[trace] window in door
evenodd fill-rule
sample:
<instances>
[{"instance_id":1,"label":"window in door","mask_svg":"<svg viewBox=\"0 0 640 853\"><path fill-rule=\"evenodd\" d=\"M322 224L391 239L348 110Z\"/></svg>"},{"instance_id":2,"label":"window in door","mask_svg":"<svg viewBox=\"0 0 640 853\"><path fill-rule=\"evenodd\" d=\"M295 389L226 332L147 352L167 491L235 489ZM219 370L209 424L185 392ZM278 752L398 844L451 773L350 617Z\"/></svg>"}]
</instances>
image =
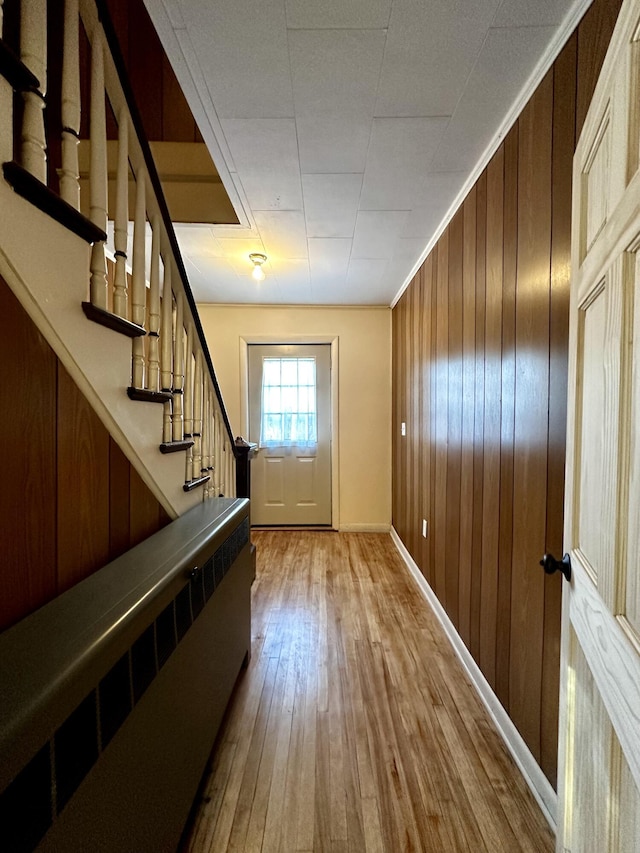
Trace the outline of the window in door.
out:
<instances>
[{"instance_id":1,"label":"window in door","mask_svg":"<svg viewBox=\"0 0 640 853\"><path fill-rule=\"evenodd\" d=\"M263 360L262 383L262 408L260 446L265 447L289 447L293 446L310 447L317 443L316 364L314 357L299 358L291 357L275 358L266 356Z\"/></svg>"}]
</instances>

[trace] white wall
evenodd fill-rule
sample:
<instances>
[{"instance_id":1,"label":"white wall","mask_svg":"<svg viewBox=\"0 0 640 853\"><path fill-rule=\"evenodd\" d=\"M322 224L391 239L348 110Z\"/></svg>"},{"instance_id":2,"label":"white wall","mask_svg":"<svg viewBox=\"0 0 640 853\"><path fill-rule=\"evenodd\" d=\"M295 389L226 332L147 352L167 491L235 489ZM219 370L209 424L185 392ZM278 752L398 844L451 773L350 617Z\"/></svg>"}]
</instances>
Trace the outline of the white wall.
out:
<instances>
[{"instance_id":1,"label":"white wall","mask_svg":"<svg viewBox=\"0 0 640 853\"><path fill-rule=\"evenodd\" d=\"M387 530L391 522L391 311L388 307L248 306L208 305L200 304L198 308L234 434L242 434L246 431L241 419L241 339L250 340L270 337L290 342L310 336L325 337L327 341L338 338L339 364L338 387L339 507L340 530Z\"/></svg>"}]
</instances>

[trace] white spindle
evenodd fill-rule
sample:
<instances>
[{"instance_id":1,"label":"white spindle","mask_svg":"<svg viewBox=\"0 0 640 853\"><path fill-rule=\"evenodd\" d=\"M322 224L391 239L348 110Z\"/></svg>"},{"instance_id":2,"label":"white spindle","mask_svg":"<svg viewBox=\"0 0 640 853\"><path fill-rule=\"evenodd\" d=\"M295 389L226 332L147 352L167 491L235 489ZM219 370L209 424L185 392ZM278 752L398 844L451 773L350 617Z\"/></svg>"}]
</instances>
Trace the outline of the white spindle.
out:
<instances>
[{"instance_id":1,"label":"white spindle","mask_svg":"<svg viewBox=\"0 0 640 853\"><path fill-rule=\"evenodd\" d=\"M229 497L237 497L237 481L236 477L237 473L237 461L235 456L233 442L231 448L230 461L230 490Z\"/></svg>"},{"instance_id":2,"label":"white spindle","mask_svg":"<svg viewBox=\"0 0 640 853\"><path fill-rule=\"evenodd\" d=\"M190 330L187 330L186 337L186 360L184 394L184 435L185 439L193 440L193 355L191 343L191 335ZM185 478L186 482L190 482L193 478L193 447L189 447L186 453L186 467Z\"/></svg>"},{"instance_id":3,"label":"white spindle","mask_svg":"<svg viewBox=\"0 0 640 853\"><path fill-rule=\"evenodd\" d=\"M201 471L202 463L202 425L203 379L201 355L198 350L195 360L193 403L193 437L194 441L193 454L193 462L192 466L194 480L203 475Z\"/></svg>"},{"instance_id":4,"label":"white spindle","mask_svg":"<svg viewBox=\"0 0 640 853\"><path fill-rule=\"evenodd\" d=\"M218 415L219 435L219 487L220 485L219 492L226 494L225 488L226 484L226 477L225 479L226 469L225 440L225 432L220 409L217 408Z\"/></svg>"},{"instance_id":5,"label":"white spindle","mask_svg":"<svg viewBox=\"0 0 640 853\"><path fill-rule=\"evenodd\" d=\"M221 465L220 469L219 488L219 493L223 495L227 496L226 485L226 472L227 468L226 453L226 443L221 440L220 455Z\"/></svg>"},{"instance_id":6,"label":"white spindle","mask_svg":"<svg viewBox=\"0 0 640 853\"><path fill-rule=\"evenodd\" d=\"M210 482L210 497L214 497L218 495L217 480L217 473L215 465L215 449L217 438L216 432L215 407L213 389L209 386L209 414L208 418L210 425L208 455L208 468L211 479Z\"/></svg>"},{"instance_id":7,"label":"white spindle","mask_svg":"<svg viewBox=\"0 0 640 853\"><path fill-rule=\"evenodd\" d=\"M169 254L164 255L164 268L163 291L161 306L161 335L160 339L161 347L161 391L172 392L172 355L173 325L173 299L171 283L171 263ZM171 438L172 400L164 404L163 427L163 443L169 443Z\"/></svg>"},{"instance_id":8,"label":"white spindle","mask_svg":"<svg viewBox=\"0 0 640 853\"><path fill-rule=\"evenodd\" d=\"M210 398L209 421L210 427L207 458L208 466L208 472L211 477L211 484L212 496L218 494L217 485L217 471L215 461L215 450L217 442L216 428L215 411Z\"/></svg>"},{"instance_id":9,"label":"white spindle","mask_svg":"<svg viewBox=\"0 0 640 853\"><path fill-rule=\"evenodd\" d=\"M173 332L172 328L173 318L173 301L171 281L171 263L169 253L164 254L164 269L163 290L161 310L160 353L161 391L172 392L172 376Z\"/></svg>"},{"instance_id":10,"label":"white spindle","mask_svg":"<svg viewBox=\"0 0 640 853\"><path fill-rule=\"evenodd\" d=\"M220 421L218 409L214 399L214 435L213 458L213 465L215 474L216 488L216 495L221 492L222 478L222 457L221 453L222 441L220 426Z\"/></svg>"},{"instance_id":11,"label":"white spindle","mask_svg":"<svg viewBox=\"0 0 640 853\"><path fill-rule=\"evenodd\" d=\"M116 176L116 204L114 224L115 266L115 275L113 301L113 313L123 318L128 318L128 288L127 269L128 237L128 212L129 202L128 197L129 171L128 148L128 117L127 112L124 108L120 113L119 126L117 171Z\"/></svg>"},{"instance_id":12,"label":"white spindle","mask_svg":"<svg viewBox=\"0 0 640 853\"><path fill-rule=\"evenodd\" d=\"M219 418L220 440L220 449L219 453L220 461L220 474L219 479L220 487L219 492L226 496L226 471L227 467L226 442L224 427L221 416L220 411L218 411Z\"/></svg>"},{"instance_id":13,"label":"white spindle","mask_svg":"<svg viewBox=\"0 0 640 853\"><path fill-rule=\"evenodd\" d=\"M7 128L11 127L13 122L13 92L7 81L2 81L0 84L0 115L2 115ZM5 162L12 159L14 155L13 148L13 140L10 133L0 133L0 162ZM3 36L3 4L4 0L0 0L0 40Z\"/></svg>"},{"instance_id":14,"label":"white spindle","mask_svg":"<svg viewBox=\"0 0 640 853\"><path fill-rule=\"evenodd\" d=\"M152 239L150 273L150 285L148 297L148 307L149 311L148 324L148 355L147 388L153 391L159 391L160 372L159 336L160 328L160 315L161 311L160 302L160 219L155 215L152 220Z\"/></svg>"},{"instance_id":15,"label":"white spindle","mask_svg":"<svg viewBox=\"0 0 640 853\"><path fill-rule=\"evenodd\" d=\"M199 476L207 476L208 472L206 469L206 455L207 425L206 421L207 413L207 398L206 377L203 378L202 420L200 449L201 447L200 464L200 469ZM209 482L206 482L203 487L203 499L207 498Z\"/></svg>"},{"instance_id":16,"label":"white spindle","mask_svg":"<svg viewBox=\"0 0 640 853\"><path fill-rule=\"evenodd\" d=\"M221 487L221 491L226 497L230 497L228 483L229 463L228 460L229 456L227 439L225 438L222 448L223 470L223 474Z\"/></svg>"},{"instance_id":17,"label":"white spindle","mask_svg":"<svg viewBox=\"0 0 640 853\"><path fill-rule=\"evenodd\" d=\"M136 176L136 194L134 220L132 267L132 322L143 327L145 323L146 293L146 251L145 247L146 231L146 209L145 174L141 167ZM133 339L132 385L136 388L143 388L145 368L144 335Z\"/></svg>"},{"instance_id":18,"label":"white spindle","mask_svg":"<svg viewBox=\"0 0 640 853\"><path fill-rule=\"evenodd\" d=\"M46 89L47 43L47 21L46 0L21 0L20 47L21 60L38 79L40 88L23 92L24 108L21 141L21 164L26 170L43 183L47 183L46 141L44 113Z\"/></svg>"},{"instance_id":19,"label":"white spindle","mask_svg":"<svg viewBox=\"0 0 640 853\"><path fill-rule=\"evenodd\" d=\"M105 232L107 228L107 214L108 186L106 121L105 104L103 40L100 27L95 28L91 49L91 91L90 114L90 220ZM92 247L91 264L91 303L102 310L107 310L107 288L105 246L103 242L95 242Z\"/></svg>"},{"instance_id":20,"label":"white spindle","mask_svg":"<svg viewBox=\"0 0 640 853\"><path fill-rule=\"evenodd\" d=\"M184 438L192 438L193 430L193 362L192 339L191 331L187 328L185 331L186 344L185 349L185 360L184 399Z\"/></svg>"},{"instance_id":21,"label":"white spindle","mask_svg":"<svg viewBox=\"0 0 640 853\"><path fill-rule=\"evenodd\" d=\"M211 413L209 387L209 382L205 378L203 422L203 443L202 466L202 474L210 477L209 481L205 484L205 498L209 498L212 494L213 482L212 473L210 469L210 443L212 431Z\"/></svg>"},{"instance_id":22,"label":"white spindle","mask_svg":"<svg viewBox=\"0 0 640 853\"><path fill-rule=\"evenodd\" d=\"M62 138L60 183L60 196L78 211L80 207L80 191L78 157L81 105L80 96L79 37L79 21L78 0L65 0L62 69L62 99L61 104Z\"/></svg>"},{"instance_id":23,"label":"white spindle","mask_svg":"<svg viewBox=\"0 0 640 853\"><path fill-rule=\"evenodd\" d=\"M225 476L226 488L225 493L227 497L235 497L235 469L233 448L228 439L225 445L227 451L226 456L226 478Z\"/></svg>"},{"instance_id":24,"label":"white spindle","mask_svg":"<svg viewBox=\"0 0 640 853\"><path fill-rule=\"evenodd\" d=\"M172 411L172 401L168 401L164 403L163 418L163 443L167 444L171 442L171 433Z\"/></svg>"},{"instance_id":25,"label":"white spindle","mask_svg":"<svg viewBox=\"0 0 640 853\"><path fill-rule=\"evenodd\" d=\"M176 296L176 322L174 336L173 386L172 435L173 441L183 441L183 399L184 373L184 335L183 302L182 296L179 292Z\"/></svg>"},{"instance_id":26,"label":"white spindle","mask_svg":"<svg viewBox=\"0 0 640 853\"><path fill-rule=\"evenodd\" d=\"M43 95L46 91L45 79L46 75L47 55L46 51L47 37L47 5L46 0L21 0L20 7L20 50L21 60L38 79L40 84L40 90Z\"/></svg>"}]
</instances>

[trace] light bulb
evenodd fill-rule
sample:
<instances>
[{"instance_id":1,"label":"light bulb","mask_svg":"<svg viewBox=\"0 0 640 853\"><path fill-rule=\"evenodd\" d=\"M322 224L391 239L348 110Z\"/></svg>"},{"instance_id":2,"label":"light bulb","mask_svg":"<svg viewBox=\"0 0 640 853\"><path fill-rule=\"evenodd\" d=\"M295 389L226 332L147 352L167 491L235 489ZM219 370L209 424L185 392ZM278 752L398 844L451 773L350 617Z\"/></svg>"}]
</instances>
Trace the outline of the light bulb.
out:
<instances>
[{"instance_id":1,"label":"light bulb","mask_svg":"<svg viewBox=\"0 0 640 853\"><path fill-rule=\"evenodd\" d=\"M257 282L262 282L265 278L265 274L261 267L267 260L266 254L258 253L249 253L249 258L254 265L254 268L252 272L252 277Z\"/></svg>"}]
</instances>

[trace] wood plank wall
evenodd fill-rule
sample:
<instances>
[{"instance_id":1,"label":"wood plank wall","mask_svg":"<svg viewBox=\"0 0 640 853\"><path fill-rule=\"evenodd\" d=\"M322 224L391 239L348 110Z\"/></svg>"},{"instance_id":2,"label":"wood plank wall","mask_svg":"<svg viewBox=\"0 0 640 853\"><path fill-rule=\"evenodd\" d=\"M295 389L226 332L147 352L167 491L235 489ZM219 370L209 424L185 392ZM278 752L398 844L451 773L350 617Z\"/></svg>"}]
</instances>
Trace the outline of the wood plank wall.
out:
<instances>
[{"instance_id":1,"label":"wood plank wall","mask_svg":"<svg viewBox=\"0 0 640 853\"><path fill-rule=\"evenodd\" d=\"M114 441L4 281L0 277L0 358L7 378L1 391L0 446L2 450L2 476L0 480L0 630L7 628L167 524L170 519Z\"/></svg>"},{"instance_id":2,"label":"wood plank wall","mask_svg":"<svg viewBox=\"0 0 640 853\"><path fill-rule=\"evenodd\" d=\"M106 0L120 44L130 81L142 119L148 139L181 142L199 142L203 141L189 106L144 5L140 0Z\"/></svg>"},{"instance_id":3,"label":"wood plank wall","mask_svg":"<svg viewBox=\"0 0 640 853\"><path fill-rule=\"evenodd\" d=\"M552 784L556 777L560 616L561 577L545 575L537 563L546 550L561 555L565 449L572 156L620 6L620 0L595 1L393 311L393 524ZM422 519L428 519L428 538L422 538ZM400 437L403 420L407 426L406 438Z\"/></svg>"}]
</instances>

